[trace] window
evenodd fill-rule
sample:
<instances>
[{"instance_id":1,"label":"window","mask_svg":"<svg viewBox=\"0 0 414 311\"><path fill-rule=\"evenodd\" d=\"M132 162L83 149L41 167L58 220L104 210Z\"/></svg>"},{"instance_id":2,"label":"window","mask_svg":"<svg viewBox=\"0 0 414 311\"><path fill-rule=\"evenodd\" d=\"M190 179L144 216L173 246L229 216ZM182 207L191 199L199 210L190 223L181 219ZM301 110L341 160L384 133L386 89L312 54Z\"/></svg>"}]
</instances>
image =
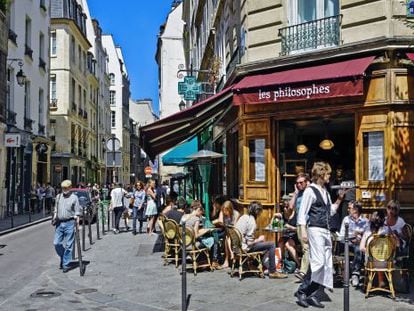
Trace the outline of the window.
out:
<instances>
[{"instance_id":1,"label":"window","mask_svg":"<svg viewBox=\"0 0 414 311\"><path fill-rule=\"evenodd\" d=\"M38 116L38 123L42 125L44 125L44 93L43 89L39 88L39 92L38 97L39 95L38 101L39 99Z\"/></svg>"},{"instance_id":2,"label":"window","mask_svg":"<svg viewBox=\"0 0 414 311\"><path fill-rule=\"evenodd\" d=\"M113 85L115 85L115 74L114 73L110 73L109 76L110 80L110 84Z\"/></svg>"},{"instance_id":3,"label":"window","mask_svg":"<svg viewBox=\"0 0 414 311\"><path fill-rule=\"evenodd\" d=\"M115 105L116 103L116 91L110 91L110 105Z\"/></svg>"},{"instance_id":4,"label":"window","mask_svg":"<svg viewBox=\"0 0 414 311\"><path fill-rule=\"evenodd\" d=\"M116 125L116 113L115 111L111 111L111 127L113 127L113 129Z\"/></svg>"},{"instance_id":5,"label":"window","mask_svg":"<svg viewBox=\"0 0 414 311\"><path fill-rule=\"evenodd\" d=\"M30 18L26 16L25 27L25 45L28 47L32 46L31 45L31 20Z\"/></svg>"},{"instance_id":6,"label":"window","mask_svg":"<svg viewBox=\"0 0 414 311\"><path fill-rule=\"evenodd\" d=\"M40 0L40 8L44 10L45 11L47 11L46 0Z\"/></svg>"},{"instance_id":7,"label":"window","mask_svg":"<svg viewBox=\"0 0 414 311\"><path fill-rule=\"evenodd\" d=\"M76 95L76 82L72 77L71 90L71 97L73 105L75 103Z\"/></svg>"},{"instance_id":8,"label":"window","mask_svg":"<svg viewBox=\"0 0 414 311\"><path fill-rule=\"evenodd\" d=\"M56 35L56 31L52 31L51 33L50 42L50 46L51 56L55 56L57 51L57 47L56 45L57 41L55 40L57 40Z\"/></svg>"},{"instance_id":9,"label":"window","mask_svg":"<svg viewBox=\"0 0 414 311\"><path fill-rule=\"evenodd\" d=\"M294 25L316 20L337 15L339 14L339 0L294 0L288 3L291 5L289 10L290 16L289 20L291 25Z\"/></svg>"},{"instance_id":10,"label":"window","mask_svg":"<svg viewBox=\"0 0 414 311\"><path fill-rule=\"evenodd\" d=\"M25 87L24 102L24 116L25 118L29 118L31 114L30 113L30 81L26 81L25 84L24 89Z\"/></svg>"},{"instance_id":11,"label":"window","mask_svg":"<svg viewBox=\"0 0 414 311\"><path fill-rule=\"evenodd\" d=\"M265 138L257 138L255 139L250 139L249 142L249 180L257 182L265 182L266 178L265 161L265 150L266 152L265 143Z\"/></svg>"},{"instance_id":12,"label":"window","mask_svg":"<svg viewBox=\"0 0 414 311\"><path fill-rule=\"evenodd\" d=\"M80 45L78 45L78 61L79 69L82 70L82 54Z\"/></svg>"},{"instance_id":13,"label":"window","mask_svg":"<svg viewBox=\"0 0 414 311\"><path fill-rule=\"evenodd\" d=\"M71 59L74 64L76 61L76 56L75 43L75 39L72 35L71 42Z\"/></svg>"}]
</instances>

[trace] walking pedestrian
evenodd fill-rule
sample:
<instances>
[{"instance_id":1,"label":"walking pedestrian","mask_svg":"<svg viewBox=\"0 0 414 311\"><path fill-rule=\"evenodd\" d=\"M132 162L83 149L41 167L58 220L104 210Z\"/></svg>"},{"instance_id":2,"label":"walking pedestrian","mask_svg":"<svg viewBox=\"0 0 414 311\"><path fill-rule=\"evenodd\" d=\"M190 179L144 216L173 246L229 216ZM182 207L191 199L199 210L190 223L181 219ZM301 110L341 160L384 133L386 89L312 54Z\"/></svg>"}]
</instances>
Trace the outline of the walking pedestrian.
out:
<instances>
[{"instance_id":1,"label":"walking pedestrian","mask_svg":"<svg viewBox=\"0 0 414 311\"><path fill-rule=\"evenodd\" d=\"M313 306L323 308L324 306L315 294L319 289L324 287L333 288L333 273L332 250L332 243L329 225L330 217L335 214L344 196L344 192L340 191L336 202L333 205L330 196L325 186L329 181L331 174L331 168L329 164L325 162L315 162L312 169L312 179L313 183L304 190L302 201L299 212L297 222L301 229L302 238L303 242L309 244L309 253L310 269L308 269L303 281L295 295L298 299L297 303L303 307Z\"/></svg>"},{"instance_id":2,"label":"walking pedestrian","mask_svg":"<svg viewBox=\"0 0 414 311\"><path fill-rule=\"evenodd\" d=\"M142 230L144 218L144 206L145 198L146 194L144 188L145 187L143 182L139 181L138 181L135 186L134 196L133 213L132 234L135 235L137 234L136 225L138 219L139 223L139 233L142 233Z\"/></svg>"},{"instance_id":3,"label":"walking pedestrian","mask_svg":"<svg viewBox=\"0 0 414 311\"><path fill-rule=\"evenodd\" d=\"M53 202L55 198L55 190L51 185L50 183L47 183L47 186L45 190L45 205L47 213L50 214L52 209Z\"/></svg>"},{"instance_id":4,"label":"walking pedestrian","mask_svg":"<svg viewBox=\"0 0 414 311\"><path fill-rule=\"evenodd\" d=\"M81 208L79 204L78 197L70 191L72 186L71 181L70 180L66 180L61 183L62 189L62 193L57 196L54 211L53 220L55 224L55 228L54 245L56 252L60 258L60 268L65 273L69 270L69 266L72 258L72 253L75 231L75 225L79 225L79 217L81 214Z\"/></svg>"},{"instance_id":5,"label":"walking pedestrian","mask_svg":"<svg viewBox=\"0 0 414 311\"><path fill-rule=\"evenodd\" d=\"M158 213L157 205L156 203L155 182L154 180L150 179L147 184L146 196L147 204L146 212L145 215L150 218L149 219L147 227L147 233L150 234L156 234L154 233L155 225L155 219Z\"/></svg>"},{"instance_id":6,"label":"walking pedestrian","mask_svg":"<svg viewBox=\"0 0 414 311\"><path fill-rule=\"evenodd\" d=\"M110 210L113 210L115 214L115 221L113 231L115 234L119 233L119 223L123 213L124 209L124 199L127 194L127 193L122 187L122 183L117 183L119 184L116 184L114 189L112 190L110 195L111 197Z\"/></svg>"}]
</instances>

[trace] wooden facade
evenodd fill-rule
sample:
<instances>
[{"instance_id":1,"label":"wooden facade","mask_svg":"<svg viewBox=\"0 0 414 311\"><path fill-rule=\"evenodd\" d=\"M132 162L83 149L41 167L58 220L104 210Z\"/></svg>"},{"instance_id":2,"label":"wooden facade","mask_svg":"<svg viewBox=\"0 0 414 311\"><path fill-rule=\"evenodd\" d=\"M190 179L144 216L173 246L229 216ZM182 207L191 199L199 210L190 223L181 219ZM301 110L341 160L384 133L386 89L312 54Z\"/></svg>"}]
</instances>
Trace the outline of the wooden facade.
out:
<instances>
[{"instance_id":1,"label":"wooden facade","mask_svg":"<svg viewBox=\"0 0 414 311\"><path fill-rule=\"evenodd\" d=\"M313 118L333 118L338 115L348 116L354 125L353 137L354 145L349 147L355 148L355 172L356 198L362 201L367 213L377 208L384 208L389 200L394 199L399 200L402 206L401 212L406 221L412 223L414 219L414 151L414 95L413 90L414 66L405 60L404 52L394 51L388 54L383 51L377 54L376 58L367 70L364 79L364 96L318 100L303 100L295 102L256 104L243 104L237 107L238 113L234 120L236 124L217 134L216 140L220 140L220 135L227 137L227 153L230 158L237 153L239 166L235 165L235 160L230 160L225 176L227 180L227 189L236 181L229 176L235 176L234 171L238 169L238 198L245 205L254 200L260 201L266 209L258 222L259 227L267 226L275 209L281 201L282 177L279 144L279 129L281 122L288 120L297 120ZM363 138L373 132L383 133L384 178L380 181L369 181L367 177L368 171L367 163L368 151ZM254 139L265 139L264 179L258 182L252 178L252 170L250 143ZM237 130L238 150L231 141L231 132ZM309 163L308 172L313 164ZM229 190L227 195L234 196Z\"/></svg>"}]
</instances>

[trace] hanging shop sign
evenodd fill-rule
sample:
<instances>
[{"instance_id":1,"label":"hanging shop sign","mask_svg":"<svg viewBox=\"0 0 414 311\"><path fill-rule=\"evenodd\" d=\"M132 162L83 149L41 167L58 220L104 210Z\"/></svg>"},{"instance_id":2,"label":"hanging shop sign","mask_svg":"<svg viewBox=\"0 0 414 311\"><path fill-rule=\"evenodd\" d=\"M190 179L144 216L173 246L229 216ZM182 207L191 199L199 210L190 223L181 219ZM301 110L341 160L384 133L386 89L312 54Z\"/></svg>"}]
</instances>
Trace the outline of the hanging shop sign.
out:
<instances>
[{"instance_id":1,"label":"hanging shop sign","mask_svg":"<svg viewBox=\"0 0 414 311\"><path fill-rule=\"evenodd\" d=\"M6 133L5 136L5 147L20 147L21 145L21 134L17 133Z\"/></svg>"}]
</instances>

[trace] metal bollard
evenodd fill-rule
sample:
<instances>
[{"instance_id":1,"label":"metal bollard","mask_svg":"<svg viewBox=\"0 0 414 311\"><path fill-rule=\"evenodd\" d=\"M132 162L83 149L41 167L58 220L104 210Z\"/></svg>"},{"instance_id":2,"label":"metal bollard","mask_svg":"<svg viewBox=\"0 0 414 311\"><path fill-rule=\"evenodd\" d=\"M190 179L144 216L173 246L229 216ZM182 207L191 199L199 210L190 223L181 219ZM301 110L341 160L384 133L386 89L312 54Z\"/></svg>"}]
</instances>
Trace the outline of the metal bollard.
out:
<instances>
[{"instance_id":1,"label":"metal bollard","mask_svg":"<svg viewBox=\"0 0 414 311\"><path fill-rule=\"evenodd\" d=\"M107 230L109 233L110 229L110 217L111 215L109 207L107 210Z\"/></svg>"},{"instance_id":2,"label":"metal bollard","mask_svg":"<svg viewBox=\"0 0 414 311\"><path fill-rule=\"evenodd\" d=\"M104 207L102 203L100 204L101 212L101 219L102 231L102 235L105 235L105 220Z\"/></svg>"},{"instance_id":3,"label":"metal bollard","mask_svg":"<svg viewBox=\"0 0 414 311\"><path fill-rule=\"evenodd\" d=\"M75 227L75 235L77 247L78 253L78 259L80 272L80 276L83 276L85 272L85 268L83 264L82 258L82 254L81 250L79 232L79 226L76 222Z\"/></svg>"},{"instance_id":4,"label":"metal bollard","mask_svg":"<svg viewBox=\"0 0 414 311\"><path fill-rule=\"evenodd\" d=\"M90 212L89 207L87 212L88 218L88 228L89 244L91 245L93 244L92 227L91 220L92 222L91 214L91 210Z\"/></svg>"},{"instance_id":5,"label":"metal bollard","mask_svg":"<svg viewBox=\"0 0 414 311\"><path fill-rule=\"evenodd\" d=\"M344 285L343 283L344 291L344 311L349 311L349 223L345 223L345 258L344 279Z\"/></svg>"},{"instance_id":6,"label":"metal bollard","mask_svg":"<svg viewBox=\"0 0 414 311\"><path fill-rule=\"evenodd\" d=\"M85 251L86 251L85 238L85 233L86 235L85 228L85 209L86 208L82 207L82 250Z\"/></svg>"},{"instance_id":7,"label":"metal bollard","mask_svg":"<svg viewBox=\"0 0 414 311\"><path fill-rule=\"evenodd\" d=\"M45 208L45 200L43 197L41 200L42 207L43 219L46 215Z\"/></svg>"},{"instance_id":8,"label":"metal bollard","mask_svg":"<svg viewBox=\"0 0 414 311\"><path fill-rule=\"evenodd\" d=\"M10 206L10 211L9 209L11 220L11 228L14 228L14 202L13 202L9 204Z\"/></svg>"},{"instance_id":9,"label":"metal bollard","mask_svg":"<svg viewBox=\"0 0 414 311\"><path fill-rule=\"evenodd\" d=\"M186 311L187 309L187 290L186 269L186 233L185 229L186 225L184 220L182 223L181 221L182 229L182 279L182 311Z\"/></svg>"},{"instance_id":10,"label":"metal bollard","mask_svg":"<svg viewBox=\"0 0 414 311\"><path fill-rule=\"evenodd\" d=\"M100 232L99 225L100 227L99 218L99 211L97 210L96 222L96 226L97 240L100 240Z\"/></svg>"},{"instance_id":11,"label":"metal bollard","mask_svg":"<svg viewBox=\"0 0 414 311\"><path fill-rule=\"evenodd\" d=\"M76 256L75 253L76 255L76 241L77 243L76 238L76 234L77 234L75 230L75 241L73 244L72 251L72 260L75 260ZM75 228L76 231L77 229Z\"/></svg>"}]
</instances>

